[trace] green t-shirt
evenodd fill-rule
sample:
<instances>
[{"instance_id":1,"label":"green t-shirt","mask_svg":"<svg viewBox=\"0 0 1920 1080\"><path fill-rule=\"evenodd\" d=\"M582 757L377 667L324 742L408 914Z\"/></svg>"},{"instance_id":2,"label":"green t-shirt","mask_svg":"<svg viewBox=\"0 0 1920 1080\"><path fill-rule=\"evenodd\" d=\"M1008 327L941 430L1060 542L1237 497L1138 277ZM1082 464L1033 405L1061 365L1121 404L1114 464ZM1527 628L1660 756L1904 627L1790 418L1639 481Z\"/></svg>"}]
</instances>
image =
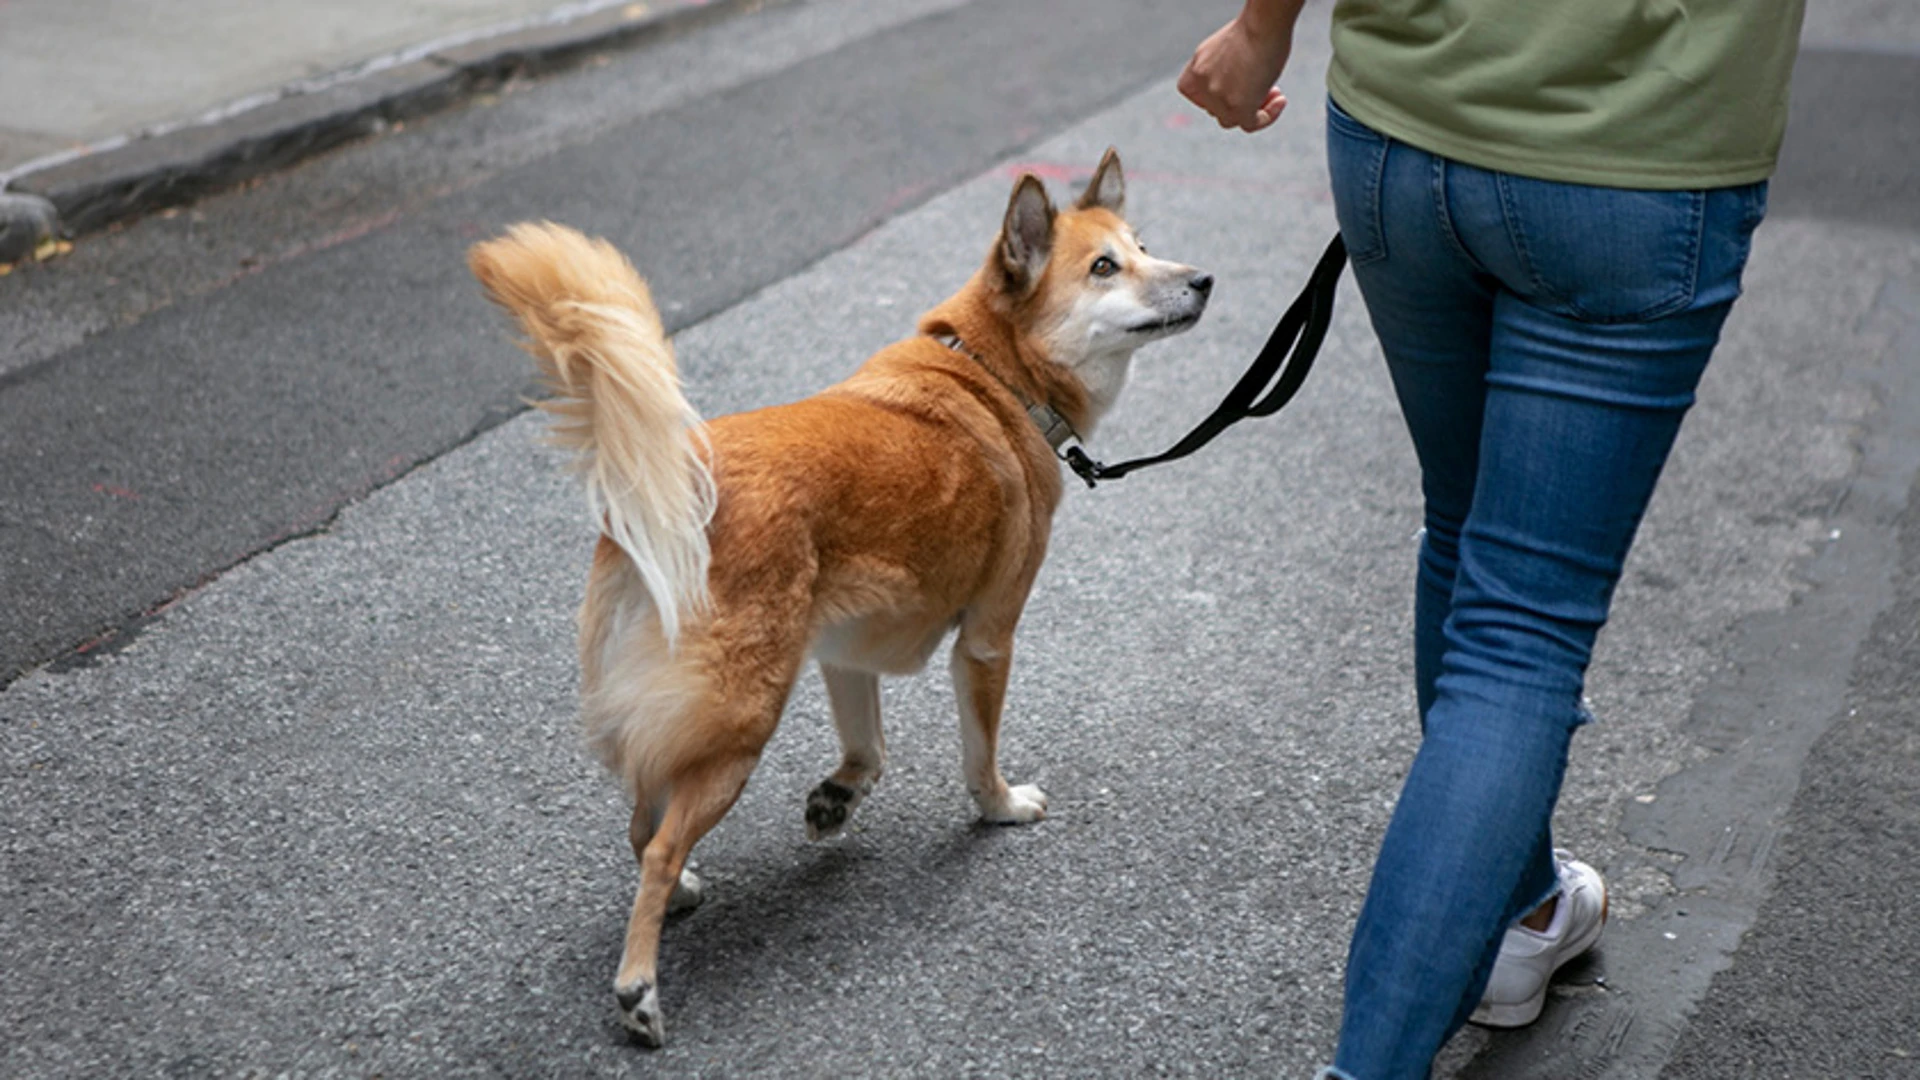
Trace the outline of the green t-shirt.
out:
<instances>
[{"instance_id":1,"label":"green t-shirt","mask_svg":"<svg viewBox=\"0 0 1920 1080\"><path fill-rule=\"evenodd\" d=\"M1414 146L1470 164L1536 178L1606 186L1665 189L1729 186L1765 179L1773 170L1786 120L1788 89L1806 0L1338 0L1333 16L1329 89L1337 104L1364 123Z\"/></svg>"}]
</instances>

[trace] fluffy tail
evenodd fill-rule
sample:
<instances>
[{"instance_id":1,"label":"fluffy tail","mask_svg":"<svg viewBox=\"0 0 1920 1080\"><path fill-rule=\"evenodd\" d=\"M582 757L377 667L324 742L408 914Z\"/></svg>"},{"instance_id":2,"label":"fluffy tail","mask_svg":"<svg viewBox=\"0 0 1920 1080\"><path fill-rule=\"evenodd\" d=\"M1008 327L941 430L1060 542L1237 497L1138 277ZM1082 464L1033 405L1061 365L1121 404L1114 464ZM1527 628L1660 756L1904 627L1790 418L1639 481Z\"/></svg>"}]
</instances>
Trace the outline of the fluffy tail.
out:
<instances>
[{"instance_id":1,"label":"fluffy tail","mask_svg":"<svg viewBox=\"0 0 1920 1080\"><path fill-rule=\"evenodd\" d=\"M710 551L706 533L717 499L711 472L698 446L705 438L701 419L682 395L674 355L645 281L612 245L550 222L513 225L504 238L477 244L470 250L469 265L491 299L515 315L529 339L522 345L536 357L554 398L539 404L555 417L554 440L575 453L595 520L632 561L652 598L670 648L684 617L705 608Z\"/></svg>"}]
</instances>

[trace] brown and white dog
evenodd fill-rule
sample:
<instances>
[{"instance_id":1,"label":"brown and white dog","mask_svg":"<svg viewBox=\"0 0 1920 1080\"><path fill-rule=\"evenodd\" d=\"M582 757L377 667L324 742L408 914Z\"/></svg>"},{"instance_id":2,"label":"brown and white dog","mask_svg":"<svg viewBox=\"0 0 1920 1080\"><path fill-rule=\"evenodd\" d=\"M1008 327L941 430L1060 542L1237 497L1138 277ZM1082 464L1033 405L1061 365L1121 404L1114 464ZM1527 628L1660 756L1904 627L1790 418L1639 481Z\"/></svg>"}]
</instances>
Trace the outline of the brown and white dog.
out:
<instances>
[{"instance_id":1,"label":"brown and white dog","mask_svg":"<svg viewBox=\"0 0 1920 1080\"><path fill-rule=\"evenodd\" d=\"M996 747L1016 625L1042 560L1064 481L1043 424L1087 435L1120 391L1136 348L1193 326L1205 308L1212 279L1188 266L1150 257L1121 215L1125 184L1118 156L1109 150L1075 205L1057 213L1038 178L1021 175L986 263L961 290L920 319L919 335L884 348L842 383L795 403L702 421L681 394L673 354L644 281L612 246L553 224L522 224L471 251L470 266L492 299L515 314L552 388L556 440L574 451L601 531L579 619L584 721L589 742L634 798L629 834L641 875L614 987L624 1024L648 1046L664 1039L655 968L661 927L670 905L697 902L699 883L683 868L691 848L732 806L769 741L807 656L819 660L844 754L840 766L808 795L805 817L810 838L838 833L885 768L877 676L919 671L950 631L958 630L950 661L961 721L963 777L985 821L1022 824L1042 818L1048 802L1038 787L1009 785L997 768Z\"/></svg>"}]
</instances>

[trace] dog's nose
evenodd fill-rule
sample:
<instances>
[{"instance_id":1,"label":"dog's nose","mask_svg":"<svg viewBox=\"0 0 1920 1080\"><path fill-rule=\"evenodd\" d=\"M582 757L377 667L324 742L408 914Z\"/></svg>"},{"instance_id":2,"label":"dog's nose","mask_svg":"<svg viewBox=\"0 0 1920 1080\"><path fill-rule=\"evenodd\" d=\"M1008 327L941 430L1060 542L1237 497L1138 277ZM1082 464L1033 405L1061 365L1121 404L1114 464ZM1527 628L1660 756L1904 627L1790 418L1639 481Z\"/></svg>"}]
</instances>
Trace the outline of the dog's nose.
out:
<instances>
[{"instance_id":1,"label":"dog's nose","mask_svg":"<svg viewBox=\"0 0 1920 1080\"><path fill-rule=\"evenodd\" d=\"M1205 273L1199 273L1190 279L1189 287L1203 296L1209 295L1214 282L1213 275Z\"/></svg>"}]
</instances>

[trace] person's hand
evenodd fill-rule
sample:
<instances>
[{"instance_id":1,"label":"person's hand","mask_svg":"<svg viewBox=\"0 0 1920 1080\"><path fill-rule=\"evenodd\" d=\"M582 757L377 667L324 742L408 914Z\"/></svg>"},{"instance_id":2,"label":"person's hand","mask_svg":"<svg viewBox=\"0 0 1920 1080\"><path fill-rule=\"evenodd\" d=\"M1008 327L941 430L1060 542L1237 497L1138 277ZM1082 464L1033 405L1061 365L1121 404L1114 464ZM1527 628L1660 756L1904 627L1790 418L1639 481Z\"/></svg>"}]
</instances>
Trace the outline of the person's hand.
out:
<instances>
[{"instance_id":1,"label":"person's hand","mask_svg":"<svg viewBox=\"0 0 1920 1080\"><path fill-rule=\"evenodd\" d=\"M1201 43L1180 76L1177 87L1183 95L1214 117L1223 128L1237 128L1250 133L1263 129L1277 120L1287 100L1275 85L1290 56L1293 22L1283 19L1272 28L1250 24L1244 13Z\"/></svg>"}]
</instances>

